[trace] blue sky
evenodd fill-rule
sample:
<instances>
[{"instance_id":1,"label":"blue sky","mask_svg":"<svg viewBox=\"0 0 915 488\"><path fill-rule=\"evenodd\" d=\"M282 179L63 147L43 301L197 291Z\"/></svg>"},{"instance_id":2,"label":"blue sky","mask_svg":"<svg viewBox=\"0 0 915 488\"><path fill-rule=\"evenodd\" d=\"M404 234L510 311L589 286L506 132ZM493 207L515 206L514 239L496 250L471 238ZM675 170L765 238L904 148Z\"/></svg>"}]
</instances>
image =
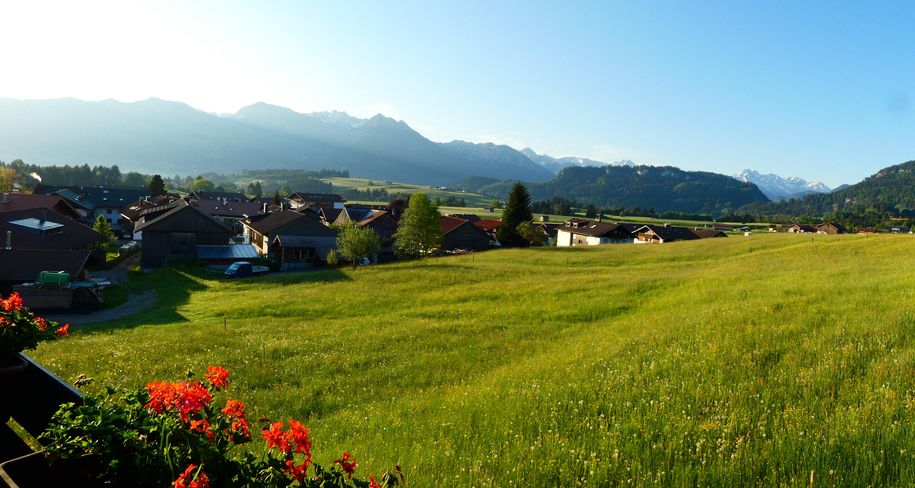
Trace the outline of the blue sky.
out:
<instances>
[{"instance_id":1,"label":"blue sky","mask_svg":"<svg viewBox=\"0 0 915 488\"><path fill-rule=\"evenodd\" d=\"M729 173L746 168L838 184L853 183L887 165L915 159L915 122L911 108L915 87L915 4L820 2L537 2L531 1L387 2L38 2L0 4L5 36L22 42L0 44L5 76L0 77L0 97L140 100L151 96L181 101L210 112L232 112L257 100L287 106L299 111L342 110L363 117L379 112L405 121L432 140L494 141L559 156L576 155L605 160L631 159L637 162Z\"/></svg>"}]
</instances>

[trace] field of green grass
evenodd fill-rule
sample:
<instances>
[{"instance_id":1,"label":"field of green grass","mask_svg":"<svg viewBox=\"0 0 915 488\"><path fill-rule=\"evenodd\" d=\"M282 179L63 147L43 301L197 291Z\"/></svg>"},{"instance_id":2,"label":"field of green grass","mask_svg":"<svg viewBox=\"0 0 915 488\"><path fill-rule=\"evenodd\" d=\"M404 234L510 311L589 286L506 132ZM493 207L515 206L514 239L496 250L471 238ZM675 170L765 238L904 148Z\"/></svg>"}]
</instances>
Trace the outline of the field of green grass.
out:
<instances>
[{"instance_id":1,"label":"field of green grass","mask_svg":"<svg viewBox=\"0 0 915 488\"><path fill-rule=\"evenodd\" d=\"M457 190L442 190L435 187L405 183L391 182L380 180L372 180L360 178L323 178L321 180L332 184L336 191L354 188L362 191L384 189L390 194L404 193L409 194L423 192L431 199L452 197L463 198L468 205L474 207L489 207L493 198L475 193L465 192ZM371 202L373 203L389 203L385 202Z\"/></svg>"},{"instance_id":2,"label":"field of green grass","mask_svg":"<svg viewBox=\"0 0 915 488\"><path fill-rule=\"evenodd\" d=\"M164 270L141 277L143 286L158 288L159 306L121 323L74 327L70 339L43 344L33 355L68 380L83 372L97 380L89 389L97 391L107 384L134 388L154 379L180 379L188 369L200 372L209 364L225 365L234 373L231 393L250 404L250 418L303 418L312 431L317 462L336 459L343 449L353 453L363 474L401 464L411 486L749 486L914 486L915 475L915 276L908 267L915 243L911 236L758 235L649 246L623 245L587 248L508 250L371 267L282 274L232 282L198 269Z\"/></svg>"}]
</instances>

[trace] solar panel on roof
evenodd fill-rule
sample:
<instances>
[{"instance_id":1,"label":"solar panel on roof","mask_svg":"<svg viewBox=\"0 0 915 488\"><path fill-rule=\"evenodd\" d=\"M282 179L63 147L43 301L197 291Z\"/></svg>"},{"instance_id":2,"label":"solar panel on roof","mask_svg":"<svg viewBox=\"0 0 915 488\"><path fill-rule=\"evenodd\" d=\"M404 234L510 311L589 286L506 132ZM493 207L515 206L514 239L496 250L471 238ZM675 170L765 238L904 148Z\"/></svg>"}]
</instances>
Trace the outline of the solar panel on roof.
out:
<instances>
[{"instance_id":1,"label":"solar panel on roof","mask_svg":"<svg viewBox=\"0 0 915 488\"><path fill-rule=\"evenodd\" d=\"M29 218L12 221L9 223L36 230L45 231L63 227L63 224L58 223L45 220L40 220L36 218Z\"/></svg>"}]
</instances>

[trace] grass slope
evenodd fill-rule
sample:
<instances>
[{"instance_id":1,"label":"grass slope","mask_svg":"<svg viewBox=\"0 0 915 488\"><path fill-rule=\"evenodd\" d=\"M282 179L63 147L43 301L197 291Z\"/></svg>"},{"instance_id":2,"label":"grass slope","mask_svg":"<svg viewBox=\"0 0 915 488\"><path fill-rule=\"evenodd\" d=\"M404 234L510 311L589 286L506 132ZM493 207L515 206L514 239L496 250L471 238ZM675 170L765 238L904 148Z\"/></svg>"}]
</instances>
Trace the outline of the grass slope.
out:
<instances>
[{"instance_id":1,"label":"grass slope","mask_svg":"<svg viewBox=\"0 0 915 488\"><path fill-rule=\"evenodd\" d=\"M915 474L915 277L899 258L915 251L915 241L906 236L819 236L779 234L643 246L502 251L358 269L279 275L229 282L201 271L164 270L142 278L147 286L159 288L160 306L123 323L78 328L70 339L41 345L35 356L68 379L82 372L97 378L96 391L105 383L131 387L219 363L234 374L233 393L254 407L250 417L305 418L312 430L318 460L334 459L344 448L355 455L364 474L397 463L403 466L413 486L731 485L829 485L913 486Z\"/></svg>"}]
</instances>

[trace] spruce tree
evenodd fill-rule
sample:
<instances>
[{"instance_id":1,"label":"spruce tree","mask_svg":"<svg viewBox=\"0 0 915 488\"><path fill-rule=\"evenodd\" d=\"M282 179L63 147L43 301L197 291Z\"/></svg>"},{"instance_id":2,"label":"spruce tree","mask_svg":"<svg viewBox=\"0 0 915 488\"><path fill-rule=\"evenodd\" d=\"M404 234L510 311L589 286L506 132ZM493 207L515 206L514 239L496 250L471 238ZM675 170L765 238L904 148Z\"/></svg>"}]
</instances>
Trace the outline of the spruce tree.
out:
<instances>
[{"instance_id":1,"label":"spruce tree","mask_svg":"<svg viewBox=\"0 0 915 488\"><path fill-rule=\"evenodd\" d=\"M527 189L524 184L517 182L513 187L503 210L502 219L502 224L498 229L496 235L500 243L504 247L524 247L530 244L518 231L518 226L525 222L531 223L533 219L530 196Z\"/></svg>"},{"instance_id":2,"label":"spruce tree","mask_svg":"<svg viewBox=\"0 0 915 488\"><path fill-rule=\"evenodd\" d=\"M155 197L165 195L166 193L165 185L161 175L156 174L152 178L149 185L150 196Z\"/></svg>"}]
</instances>

